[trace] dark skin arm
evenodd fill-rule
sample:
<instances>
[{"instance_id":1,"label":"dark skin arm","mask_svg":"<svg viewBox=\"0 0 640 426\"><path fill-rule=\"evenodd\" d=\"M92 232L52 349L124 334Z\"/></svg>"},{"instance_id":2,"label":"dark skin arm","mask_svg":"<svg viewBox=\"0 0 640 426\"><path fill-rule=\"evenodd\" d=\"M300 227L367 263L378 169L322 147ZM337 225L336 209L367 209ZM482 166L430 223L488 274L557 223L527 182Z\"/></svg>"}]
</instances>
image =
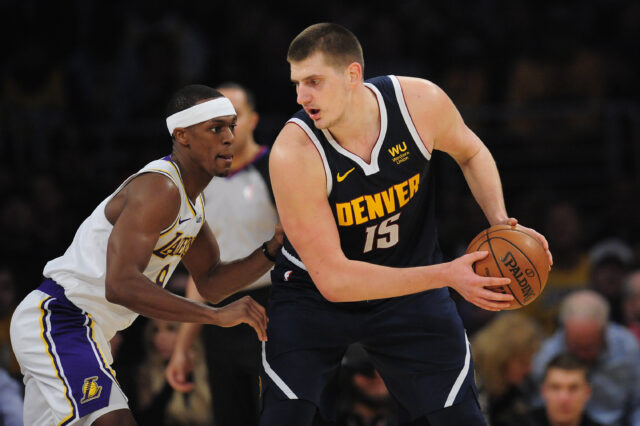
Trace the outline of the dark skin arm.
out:
<instances>
[{"instance_id":1,"label":"dark skin arm","mask_svg":"<svg viewBox=\"0 0 640 426\"><path fill-rule=\"evenodd\" d=\"M245 258L224 263L219 262L219 248L210 227L205 224L190 249L183 258L184 263L192 275L198 291L203 298L214 303L219 303L227 297L255 281L263 275L273 266L273 262L267 259L260 247L255 250ZM267 242L267 250L273 258L282 245L283 239L282 226L277 224L273 238ZM212 259L218 259L216 263L211 263Z\"/></svg>"},{"instance_id":2,"label":"dark skin arm","mask_svg":"<svg viewBox=\"0 0 640 426\"><path fill-rule=\"evenodd\" d=\"M152 282L143 274L161 232L173 223L178 213L180 202L179 191L170 179L158 173L147 173L135 178L112 199L105 208L106 217L114 226L110 236L107 251L107 264L105 296L110 302L122 305L144 316L170 321L205 323L228 327L243 323L251 325L256 331L260 340L266 340L266 316L264 308L250 298L243 298L224 307L216 309L171 293ZM189 252L189 259L204 258L196 262L196 268L202 268L213 273L219 261L218 249L214 239L202 236L200 232ZM255 269L257 267L238 262L237 268ZM236 276L232 273L221 274L221 279L230 279ZM215 285L219 284L225 289L233 286L228 283L215 281ZM269 268L270 264L264 266L264 273ZM213 280L208 281L210 286L214 286Z\"/></svg>"}]
</instances>

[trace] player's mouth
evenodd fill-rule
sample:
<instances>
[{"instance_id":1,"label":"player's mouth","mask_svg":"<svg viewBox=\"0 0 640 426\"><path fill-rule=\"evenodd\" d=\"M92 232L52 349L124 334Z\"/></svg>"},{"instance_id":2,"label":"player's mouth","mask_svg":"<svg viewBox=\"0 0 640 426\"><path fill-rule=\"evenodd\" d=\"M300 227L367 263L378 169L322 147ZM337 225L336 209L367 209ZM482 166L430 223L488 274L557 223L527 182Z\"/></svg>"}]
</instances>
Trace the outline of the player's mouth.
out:
<instances>
[{"instance_id":1,"label":"player's mouth","mask_svg":"<svg viewBox=\"0 0 640 426\"><path fill-rule=\"evenodd\" d=\"M233 159L233 154L229 154L220 154L215 157L218 159L222 159L227 167L230 167Z\"/></svg>"},{"instance_id":2,"label":"player's mouth","mask_svg":"<svg viewBox=\"0 0 640 426\"><path fill-rule=\"evenodd\" d=\"M310 118L315 121L316 119L317 121L320 117L320 109L314 108L305 108L306 111Z\"/></svg>"}]
</instances>

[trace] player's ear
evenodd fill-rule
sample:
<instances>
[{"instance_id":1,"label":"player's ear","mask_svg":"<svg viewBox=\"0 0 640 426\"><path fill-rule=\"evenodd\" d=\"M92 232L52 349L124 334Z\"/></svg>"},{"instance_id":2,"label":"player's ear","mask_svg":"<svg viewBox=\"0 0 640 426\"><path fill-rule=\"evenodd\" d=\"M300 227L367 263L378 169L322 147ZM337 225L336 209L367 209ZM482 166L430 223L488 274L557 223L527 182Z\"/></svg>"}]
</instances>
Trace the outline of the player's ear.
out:
<instances>
[{"instance_id":1,"label":"player's ear","mask_svg":"<svg viewBox=\"0 0 640 426\"><path fill-rule=\"evenodd\" d=\"M363 74L362 66L357 62L352 62L347 68L346 72L351 85L356 85L362 80Z\"/></svg>"},{"instance_id":2,"label":"player's ear","mask_svg":"<svg viewBox=\"0 0 640 426\"><path fill-rule=\"evenodd\" d=\"M187 130L184 128L177 127L179 128L175 128L173 135L173 139L179 144L184 146L188 146Z\"/></svg>"},{"instance_id":3,"label":"player's ear","mask_svg":"<svg viewBox=\"0 0 640 426\"><path fill-rule=\"evenodd\" d=\"M252 112L251 117L250 123L252 132L256 128L260 118L258 113L256 112Z\"/></svg>"}]
</instances>

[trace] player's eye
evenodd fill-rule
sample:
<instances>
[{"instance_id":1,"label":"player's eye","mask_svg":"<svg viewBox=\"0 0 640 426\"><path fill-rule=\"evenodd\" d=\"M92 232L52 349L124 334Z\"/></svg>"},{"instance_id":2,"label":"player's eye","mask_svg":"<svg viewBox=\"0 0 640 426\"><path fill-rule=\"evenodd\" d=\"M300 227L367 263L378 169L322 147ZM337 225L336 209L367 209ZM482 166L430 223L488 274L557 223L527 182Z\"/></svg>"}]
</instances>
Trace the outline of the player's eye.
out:
<instances>
[{"instance_id":1,"label":"player's eye","mask_svg":"<svg viewBox=\"0 0 640 426\"><path fill-rule=\"evenodd\" d=\"M211 129L211 131L214 133L219 133L221 131L222 127L220 126L216 126Z\"/></svg>"},{"instance_id":2,"label":"player's eye","mask_svg":"<svg viewBox=\"0 0 640 426\"><path fill-rule=\"evenodd\" d=\"M231 124L230 127L230 129L232 133L235 133L235 130L237 126L237 124L233 123L235 124Z\"/></svg>"}]
</instances>

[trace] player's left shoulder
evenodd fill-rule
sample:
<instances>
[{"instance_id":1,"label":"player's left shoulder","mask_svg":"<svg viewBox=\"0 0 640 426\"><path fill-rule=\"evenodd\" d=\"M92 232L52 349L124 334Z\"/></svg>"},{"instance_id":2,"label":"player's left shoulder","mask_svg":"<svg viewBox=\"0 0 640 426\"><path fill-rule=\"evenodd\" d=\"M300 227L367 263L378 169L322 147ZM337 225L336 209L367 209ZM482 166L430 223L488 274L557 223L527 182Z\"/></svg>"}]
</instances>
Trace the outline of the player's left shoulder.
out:
<instances>
[{"instance_id":1,"label":"player's left shoulder","mask_svg":"<svg viewBox=\"0 0 640 426\"><path fill-rule=\"evenodd\" d=\"M445 95L444 91L439 86L433 82L424 78L405 76L396 76L401 86L404 96L425 98L423 97L436 98Z\"/></svg>"},{"instance_id":2,"label":"player's left shoulder","mask_svg":"<svg viewBox=\"0 0 640 426\"><path fill-rule=\"evenodd\" d=\"M415 112L419 115L424 114L437 115L438 111L445 111L449 109L451 105L451 101L447 95L438 85L431 81L422 78L401 76L397 77L402 89L404 99L410 111Z\"/></svg>"}]
</instances>

